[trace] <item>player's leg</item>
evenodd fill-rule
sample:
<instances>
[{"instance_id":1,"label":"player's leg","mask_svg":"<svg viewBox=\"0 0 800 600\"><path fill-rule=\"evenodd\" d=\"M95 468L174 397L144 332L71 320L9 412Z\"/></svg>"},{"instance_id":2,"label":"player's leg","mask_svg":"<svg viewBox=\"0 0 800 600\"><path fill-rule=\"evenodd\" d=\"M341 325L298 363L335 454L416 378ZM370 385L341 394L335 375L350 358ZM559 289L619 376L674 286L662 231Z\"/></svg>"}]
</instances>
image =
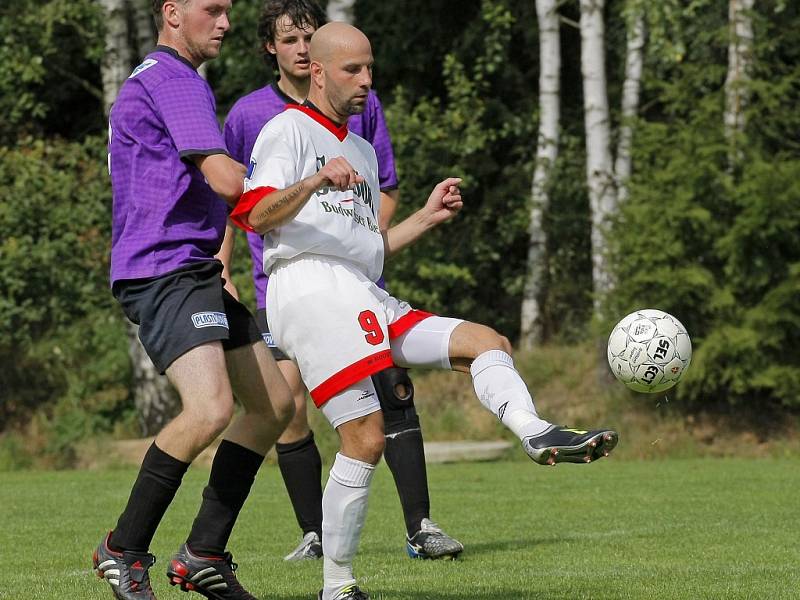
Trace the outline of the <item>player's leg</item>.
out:
<instances>
[{"instance_id":1,"label":"player's leg","mask_svg":"<svg viewBox=\"0 0 800 600\"><path fill-rule=\"evenodd\" d=\"M437 366L471 373L475 391L482 404L500 419L502 423L518 436L527 454L539 464L555 464L559 462L590 462L607 455L617 443L617 433L608 429L582 430L559 427L539 417L527 387L514 366L509 340L490 328L479 324L440 317L429 317L413 326L391 343L396 364ZM441 350L446 345L446 353Z\"/></svg>"},{"instance_id":2,"label":"player's leg","mask_svg":"<svg viewBox=\"0 0 800 600\"><path fill-rule=\"evenodd\" d=\"M203 489L203 500L186 542L170 562L167 572L170 582L186 590L194 590L218 600L255 600L239 585L230 553L226 551L231 532L266 454L290 420L294 411L289 389L267 347L263 342L252 317L244 307L224 292L225 310L230 327L230 338L224 342L226 373L221 377L229 378L233 393L242 406L227 429L214 457L207 486Z\"/></svg>"},{"instance_id":3,"label":"player's leg","mask_svg":"<svg viewBox=\"0 0 800 600\"><path fill-rule=\"evenodd\" d=\"M279 468L297 520L303 535L301 543L283 559L293 561L308 559L317 559L322 557L322 485L321 481L322 469L321 457L315 442L313 432L308 425L306 391L298 369L294 362L283 355L283 360L278 360L278 366L288 383L294 400L295 416L277 442L276 447Z\"/></svg>"},{"instance_id":4,"label":"player's leg","mask_svg":"<svg viewBox=\"0 0 800 600\"><path fill-rule=\"evenodd\" d=\"M151 594L147 569L156 561L147 551L157 527L179 488L183 476L192 460L219 435L229 421L233 407L233 400L224 367L224 355L220 342L213 342L193 349L178 358L166 372L182 399L182 409L178 416L162 430L146 453L126 506L113 531L95 553L95 567L113 586L118 597L128 599L149 599Z\"/></svg>"},{"instance_id":5,"label":"player's leg","mask_svg":"<svg viewBox=\"0 0 800 600\"><path fill-rule=\"evenodd\" d=\"M279 468L297 520L303 534L301 541L295 549L283 558L288 561L307 559L316 559L322 556L321 534L322 520L322 509L321 458L312 433L308 425L306 403L306 390L296 365L276 344L267 321L266 310L262 308L255 315L256 323L280 370L288 384L294 401L295 415L277 441L276 450Z\"/></svg>"},{"instance_id":6,"label":"player's leg","mask_svg":"<svg viewBox=\"0 0 800 600\"><path fill-rule=\"evenodd\" d=\"M373 382L377 391L384 417L386 440L384 454L387 465L392 473L403 510L407 533L406 543L408 555L415 558L454 558L463 551L463 545L446 534L437 524L430 520L430 503L423 440L419 419L414 404L414 387L406 369L394 367L373 375Z\"/></svg>"},{"instance_id":7,"label":"player's leg","mask_svg":"<svg viewBox=\"0 0 800 600\"><path fill-rule=\"evenodd\" d=\"M297 361L304 382L313 400L340 435L341 445L323 493L323 563L324 585L320 595L323 600L366 600L367 596L356 587L352 566L365 516L369 485L384 446L383 422L377 397L370 375L392 365L387 326L381 306L369 288L372 283L354 268L337 261L316 256L281 263L271 272L266 303L270 326L277 344Z\"/></svg>"},{"instance_id":8,"label":"player's leg","mask_svg":"<svg viewBox=\"0 0 800 600\"><path fill-rule=\"evenodd\" d=\"M112 533L105 538L95 552L94 563L97 572L110 583L117 598L130 599L151 599L148 570L155 560L147 551L156 529L173 498L190 463L227 425L233 410L233 399L225 368L224 354L220 340L227 339L228 331L222 320L214 318L224 310L220 295L219 272L211 265L205 264L171 273L157 279L131 281L115 287L114 293L129 318L140 325L139 336L148 355L161 373L166 372L179 394L182 405L180 414L160 432L146 454L126 505ZM209 315L199 328L192 315Z\"/></svg>"},{"instance_id":9,"label":"player's leg","mask_svg":"<svg viewBox=\"0 0 800 600\"><path fill-rule=\"evenodd\" d=\"M352 563L356 554L367 511L368 494L375 467L380 459L385 443L382 415L371 378L365 378L335 395L320 408L340 436L340 449L335 458L323 495L323 567L324 585L318 596L319 600L365 600L369 597L357 588Z\"/></svg>"}]
</instances>

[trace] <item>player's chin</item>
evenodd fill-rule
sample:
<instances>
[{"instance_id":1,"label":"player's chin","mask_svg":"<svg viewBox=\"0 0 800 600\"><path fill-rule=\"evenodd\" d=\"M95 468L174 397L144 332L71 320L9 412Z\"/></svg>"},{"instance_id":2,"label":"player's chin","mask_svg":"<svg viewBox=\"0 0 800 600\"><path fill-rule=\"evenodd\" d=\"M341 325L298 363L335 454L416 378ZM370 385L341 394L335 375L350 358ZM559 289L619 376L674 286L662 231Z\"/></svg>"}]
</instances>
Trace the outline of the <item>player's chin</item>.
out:
<instances>
[{"instance_id":1,"label":"player's chin","mask_svg":"<svg viewBox=\"0 0 800 600\"><path fill-rule=\"evenodd\" d=\"M348 105L348 109L349 114L362 114L366 108L366 104L367 96L356 96L349 101Z\"/></svg>"},{"instance_id":2,"label":"player's chin","mask_svg":"<svg viewBox=\"0 0 800 600\"><path fill-rule=\"evenodd\" d=\"M203 60L211 60L216 58L220 55L221 45L208 45L203 53Z\"/></svg>"}]
</instances>

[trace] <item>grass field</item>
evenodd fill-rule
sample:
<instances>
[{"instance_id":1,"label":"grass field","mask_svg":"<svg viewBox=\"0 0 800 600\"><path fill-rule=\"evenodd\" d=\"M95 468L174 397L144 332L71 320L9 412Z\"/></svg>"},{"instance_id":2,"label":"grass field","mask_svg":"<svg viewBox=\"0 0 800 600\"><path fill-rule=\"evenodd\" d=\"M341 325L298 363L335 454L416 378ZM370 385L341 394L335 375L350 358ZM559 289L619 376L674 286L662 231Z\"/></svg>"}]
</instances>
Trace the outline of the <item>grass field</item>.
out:
<instances>
[{"instance_id":1,"label":"grass field","mask_svg":"<svg viewBox=\"0 0 800 600\"><path fill-rule=\"evenodd\" d=\"M461 560L449 562L412 561L405 556L401 513L388 469L379 467L356 569L360 582L374 600L605 599L767 599L800 598L800 520L798 516L800 476L796 459L675 459L655 461L603 461L589 467L565 465L550 469L524 461L429 466L434 518L467 545ZM0 474L0 597L4 600L111 599L110 591L90 571L90 552L121 509L136 471L126 469L89 472L20 472ZM321 584L321 563L287 564L282 559L299 537L276 467L265 467L234 533L232 548L242 581L262 600L311 600ZM207 472L193 468L156 536L152 550L160 559L151 572L159 600L190 598L168 585L163 574L169 558L188 531Z\"/></svg>"}]
</instances>

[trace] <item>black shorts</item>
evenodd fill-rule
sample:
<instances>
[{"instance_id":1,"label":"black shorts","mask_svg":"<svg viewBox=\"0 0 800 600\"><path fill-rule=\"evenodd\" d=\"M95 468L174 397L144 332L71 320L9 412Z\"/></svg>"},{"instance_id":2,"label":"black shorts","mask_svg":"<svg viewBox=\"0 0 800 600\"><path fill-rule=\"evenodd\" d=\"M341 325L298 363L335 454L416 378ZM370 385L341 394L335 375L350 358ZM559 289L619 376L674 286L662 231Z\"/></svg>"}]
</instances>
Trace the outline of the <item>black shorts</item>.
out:
<instances>
[{"instance_id":1,"label":"black shorts","mask_svg":"<svg viewBox=\"0 0 800 600\"><path fill-rule=\"evenodd\" d=\"M266 309L258 309L256 312L255 320L258 327L264 340L270 349L275 360L275 361L290 360L288 356L279 348L275 344L271 333L268 326L266 315Z\"/></svg>"},{"instance_id":2,"label":"black shorts","mask_svg":"<svg viewBox=\"0 0 800 600\"><path fill-rule=\"evenodd\" d=\"M139 339L158 371L163 374L176 359L191 349L207 342L221 340L225 351L260 341L261 335L250 311L223 288L222 265L217 261L205 261L157 277L116 281L112 287L112 292L128 318L139 326Z\"/></svg>"}]
</instances>

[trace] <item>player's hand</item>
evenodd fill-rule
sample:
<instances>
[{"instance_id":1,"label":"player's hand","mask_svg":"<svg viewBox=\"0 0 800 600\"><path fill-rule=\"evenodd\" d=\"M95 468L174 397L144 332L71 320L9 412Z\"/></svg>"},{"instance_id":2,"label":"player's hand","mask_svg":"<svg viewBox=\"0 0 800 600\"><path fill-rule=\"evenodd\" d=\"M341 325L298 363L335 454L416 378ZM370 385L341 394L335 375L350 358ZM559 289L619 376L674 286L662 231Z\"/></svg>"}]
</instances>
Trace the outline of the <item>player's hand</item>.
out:
<instances>
[{"instance_id":1,"label":"player's hand","mask_svg":"<svg viewBox=\"0 0 800 600\"><path fill-rule=\"evenodd\" d=\"M229 274L223 272L222 276L224 281L224 289L234 297L234 299L239 300L238 290L232 281Z\"/></svg>"},{"instance_id":2,"label":"player's hand","mask_svg":"<svg viewBox=\"0 0 800 600\"><path fill-rule=\"evenodd\" d=\"M457 178L448 178L435 186L428 199L425 206L428 216L435 225L448 220L457 214L463 206L463 202L459 185L463 179Z\"/></svg>"},{"instance_id":3,"label":"player's hand","mask_svg":"<svg viewBox=\"0 0 800 600\"><path fill-rule=\"evenodd\" d=\"M342 157L337 157L329 160L317 173L320 180L319 188L328 187L341 191L345 191L351 189L356 185L364 181L364 178L356 173L356 172L346 159Z\"/></svg>"}]
</instances>

